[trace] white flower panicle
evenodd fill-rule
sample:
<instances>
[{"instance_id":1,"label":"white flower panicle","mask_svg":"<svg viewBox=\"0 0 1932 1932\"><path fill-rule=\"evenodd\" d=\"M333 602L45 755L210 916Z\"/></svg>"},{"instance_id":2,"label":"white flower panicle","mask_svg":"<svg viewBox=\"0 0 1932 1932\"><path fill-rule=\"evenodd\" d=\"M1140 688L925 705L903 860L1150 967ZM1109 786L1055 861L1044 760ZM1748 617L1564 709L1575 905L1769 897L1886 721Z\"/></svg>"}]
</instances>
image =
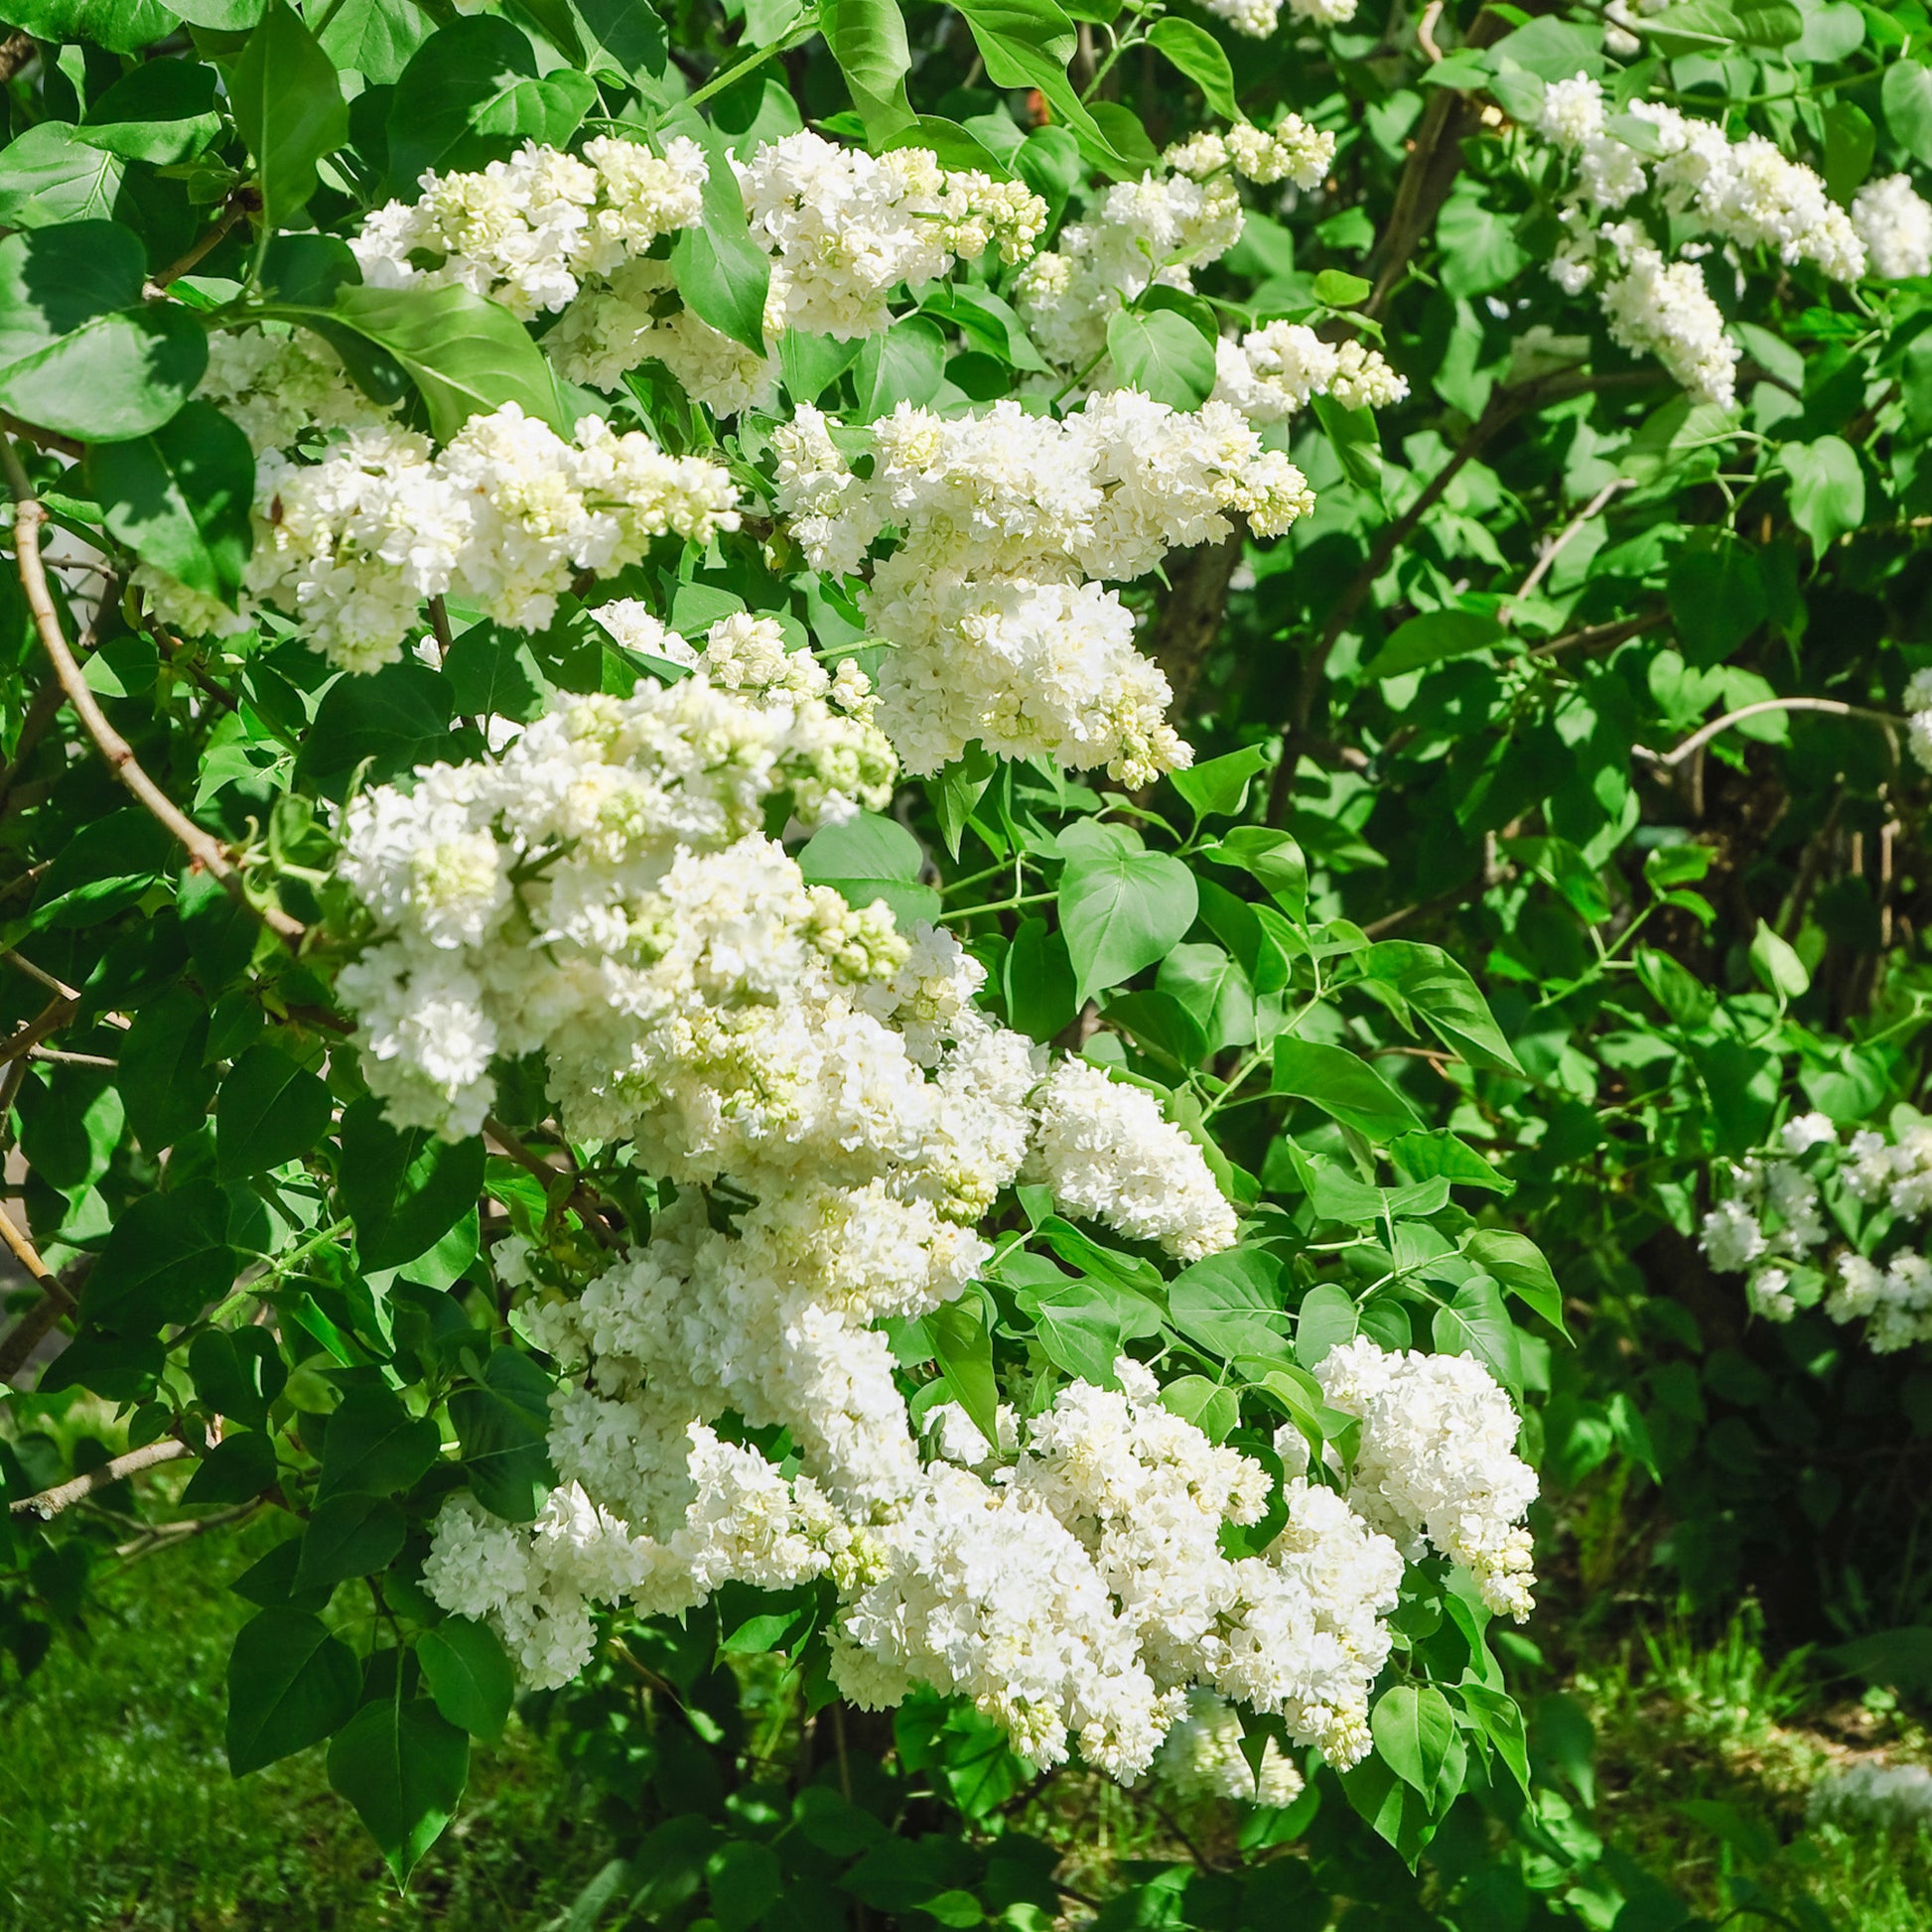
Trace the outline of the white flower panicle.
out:
<instances>
[{"instance_id":1,"label":"white flower panicle","mask_svg":"<svg viewBox=\"0 0 1932 1932\"><path fill-rule=\"evenodd\" d=\"M1239 240L1244 218L1237 188L1226 172L1217 170L1199 182L1182 173L1112 184L1084 221L1063 226L1055 249L1035 255L1015 283L1015 301L1042 354L1068 371L1084 370L1105 351L1107 326L1113 315L1156 283L1183 291L1191 289L1191 270L1216 260Z\"/></svg>"},{"instance_id":2,"label":"white flower panicle","mask_svg":"<svg viewBox=\"0 0 1932 1932\"><path fill-rule=\"evenodd\" d=\"M474 173L424 173L416 203L392 202L371 213L350 243L368 285L393 288L461 286L495 300L523 319L563 310L589 278L607 277L624 262L643 256L660 236L698 223L709 166L701 146L686 136L672 139L661 157L635 142L605 136L589 141L581 158L530 141L516 154Z\"/></svg>"},{"instance_id":3,"label":"white flower panicle","mask_svg":"<svg viewBox=\"0 0 1932 1932\"><path fill-rule=\"evenodd\" d=\"M1538 1491L1535 1472L1514 1453L1519 1420L1506 1394L1479 1363L1465 1356L1382 1350L1363 1336L1333 1349L1315 1369L1329 1405L1362 1421L1361 1443L1347 1496L1366 1520L1395 1539L1412 1559L1429 1546L1470 1569L1490 1608L1521 1621L1533 1605L1531 1543L1521 1519Z\"/></svg>"},{"instance_id":4,"label":"white flower panicle","mask_svg":"<svg viewBox=\"0 0 1932 1932\"><path fill-rule=\"evenodd\" d=\"M252 551L244 574L243 617L265 605L299 620L312 645L339 668L366 672L395 661L419 630L422 600L446 595L475 606L496 623L541 630L578 573L610 574L641 559L655 539L668 533L700 541L738 526L737 490L724 467L701 457L669 457L640 431L619 435L598 417L584 417L570 442L511 403L472 419L441 453L418 433L390 425L351 428L314 463L267 449L257 458ZM159 614L200 629L186 604L198 595L156 574L143 580Z\"/></svg>"},{"instance_id":5,"label":"white flower panicle","mask_svg":"<svg viewBox=\"0 0 1932 1932\"><path fill-rule=\"evenodd\" d=\"M1652 352L1694 398L1727 407L1733 399L1736 350L1699 271L1689 260L1668 264L1640 222L1602 219L1654 190L1686 254L1699 252L1698 234L1714 236L1737 249L1766 249L1787 266L1809 261L1837 281L1856 281L1869 270L1887 276L1924 273L1932 242L1932 213L1902 176L1863 190L1851 215L1833 203L1820 176L1757 134L1732 141L1717 123L1690 116L1667 104L1634 99L1626 113L1648 127L1641 148L1624 139L1608 116L1600 82L1582 72L1549 84L1536 128L1575 164L1572 200L1562 211L1567 233L1550 273L1572 295L1598 281L1612 338L1634 352Z\"/></svg>"},{"instance_id":6,"label":"white flower panicle","mask_svg":"<svg viewBox=\"0 0 1932 1932\"><path fill-rule=\"evenodd\" d=\"M1903 698L1903 706L1908 715L1908 743L1913 758L1923 768L1932 769L1932 666L1915 672L1908 681Z\"/></svg>"},{"instance_id":7,"label":"white flower panicle","mask_svg":"<svg viewBox=\"0 0 1932 1932\"><path fill-rule=\"evenodd\" d=\"M1313 190L1327 177L1336 149L1336 136L1316 129L1291 110L1270 131L1239 121L1223 132L1204 131L1170 147L1162 158L1168 167L1200 182L1227 170L1264 187L1288 181L1301 190Z\"/></svg>"},{"instance_id":8,"label":"white flower panicle","mask_svg":"<svg viewBox=\"0 0 1932 1932\"><path fill-rule=\"evenodd\" d=\"M1243 1751L1243 1728L1237 1707L1212 1692L1197 1687L1189 1691L1185 1711L1171 1728L1152 1765L1152 1776L1183 1800L1221 1799L1279 1808L1291 1804L1304 1788L1304 1779L1294 1760L1283 1753L1272 1737L1266 1739L1258 1774Z\"/></svg>"},{"instance_id":9,"label":"white flower panicle","mask_svg":"<svg viewBox=\"0 0 1932 1932\"><path fill-rule=\"evenodd\" d=\"M1853 225L1867 253L1871 272L1885 280L1917 279L1932 274L1932 207L1912 189L1909 177L1901 173L1862 188L1854 200L1851 216Z\"/></svg>"},{"instance_id":10,"label":"white flower panicle","mask_svg":"<svg viewBox=\"0 0 1932 1932\"><path fill-rule=\"evenodd\" d=\"M896 647L881 671L881 722L908 771L935 771L975 740L1010 757L1041 756L1075 768L1103 765L1121 781L1139 786L1191 758L1164 716L1172 695L1164 675L1133 648L1133 620L1116 595L1088 579L1130 580L1155 567L1170 550L1225 538L1239 513L1258 534L1276 534L1313 506L1304 477L1224 402L1182 414L1130 389L1092 398L1060 423L1003 401L984 414L944 418L905 402L866 432L873 472L862 480L843 447L853 435L808 404L776 432L778 506L814 567L842 575L858 572L875 540L890 528L899 540L862 595L870 630Z\"/></svg>"},{"instance_id":11,"label":"white flower panicle","mask_svg":"<svg viewBox=\"0 0 1932 1932\"><path fill-rule=\"evenodd\" d=\"M1715 1271L1746 1274L1746 1298L1753 1311L1772 1321L1788 1322L1804 1308L1819 1306L1840 1324L1863 1323L1863 1340L1875 1353L1891 1353L1932 1337L1932 1262L1908 1246L1888 1246L1897 1225L1932 1218L1932 1126L1901 1109L1888 1135L1873 1129L1860 1129L1842 1146L1836 1126L1819 1112L1796 1116L1780 1129L1777 1152L1752 1155L1725 1170L1726 1192L1702 1219L1701 1247Z\"/></svg>"},{"instance_id":12,"label":"white flower panicle","mask_svg":"<svg viewBox=\"0 0 1932 1932\"><path fill-rule=\"evenodd\" d=\"M1135 1239L1155 1242L1188 1262L1232 1245L1237 1231L1234 1212L1208 1172L1198 1144L1165 1117L1157 1101L1147 1090L1114 1079L1102 1068L1069 1056L1054 1068L1037 1097L1038 1125L1027 1169L1029 1176L1047 1182L1059 1200Z\"/></svg>"},{"instance_id":13,"label":"white flower panicle","mask_svg":"<svg viewBox=\"0 0 1932 1932\"><path fill-rule=\"evenodd\" d=\"M1329 345L1306 325L1274 322L1234 340L1223 339L1216 345L1217 376L1213 399L1227 403L1254 425L1283 421L1306 407L1312 397L1325 394L1347 409L1385 407L1407 398L1410 384L1378 352L1353 340Z\"/></svg>"}]
</instances>

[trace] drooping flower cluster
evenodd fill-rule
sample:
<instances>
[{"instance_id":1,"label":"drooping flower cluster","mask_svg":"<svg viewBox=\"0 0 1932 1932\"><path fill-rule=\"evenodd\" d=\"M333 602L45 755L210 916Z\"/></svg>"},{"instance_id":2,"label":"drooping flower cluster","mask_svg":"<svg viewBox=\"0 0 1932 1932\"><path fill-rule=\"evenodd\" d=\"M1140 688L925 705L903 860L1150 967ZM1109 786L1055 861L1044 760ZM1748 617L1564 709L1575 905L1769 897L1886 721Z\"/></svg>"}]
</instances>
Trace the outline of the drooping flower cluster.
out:
<instances>
[{"instance_id":1,"label":"drooping flower cluster","mask_svg":"<svg viewBox=\"0 0 1932 1932\"><path fill-rule=\"evenodd\" d=\"M1613 340L1636 352L1653 353L1693 397L1727 407L1732 399L1738 350L1691 258L1670 263L1639 221L1607 219L1643 193L1655 192L1687 258L1709 250L1696 236L1711 235L1738 250L1766 249L1788 266L1809 261L1835 280L1855 281L1868 271L1866 228L1883 242L1883 257L1873 264L1881 275L1914 258L1917 236L1932 236L1932 218L1905 182L1865 191L1863 222L1833 204L1822 178L1758 134L1733 140L1718 125L1665 104L1633 99L1626 114L1644 129L1634 142L1608 115L1601 84L1583 72L1548 85L1537 128L1575 164L1573 196L1562 213L1567 235L1551 267L1551 275L1572 295L1597 282Z\"/></svg>"},{"instance_id":2,"label":"drooping flower cluster","mask_svg":"<svg viewBox=\"0 0 1932 1932\"><path fill-rule=\"evenodd\" d=\"M1784 1123L1776 1150L1752 1156L1728 1169L1726 1194L1704 1216L1700 1244L1715 1271L1747 1274L1746 1294L1753 1311L1773 1321L1790 1321L1800 1309L1819 1306L1839 1323L1863 1322L1863 1340L1875 1353L1893 1352L1932 1337L1932 1262L1911 1247L1891 1244L1899 1225L1932 1217L1932 1126L1901 1108L1887 1133L1863 1128L1842 1146L1837 1128L1824 1114L1808 1113Z\"/></svg>"},{"instance_id":3,"label":"drooping flower cluster","mask_svg":"<svg viewBox=\"0 0 1932 1932\"><path fill-rule=\"evenodd\" d=\"M1509 1399L1480 1364L1467 1356L1382 1350L1363 1336L1333 1349L1315 1369L1329 1405L1362 1421L1361 1442L1348 1490L1349 1501L1370 1524L1392 1537L1411 1559L1430 1546L1470 1570L1491 1609L1522 1621L1532 1606L1532 1541L1521 1520L1537 1489L1535 1472L1513 1452L1520 1424Z\"/></svg>"},{"instance_id":4,"label":"drooping flower cluster","mask_svg":"<svg viewBox=\"0 0 1932 1932\"><path fill-rule=\"evenodd\" d=\"M512 403L470 421L440 453L424 435L389 424L350 428L313 461L266 448L256 460L253 548L244 574L241 615L228 613L157 570L145 569L140 580L158 616L193 630L242 628L266 605L298 620L313 646L344 670L370 671L396 660L420 627L423 599L448 595L514 628L541 629L578 573L609 574L642 558L653 541L667 532L700 540L738 525L737 490L723 466L700 457L671 458L640 431L619 435L597 416L581 419L571 442Z\"/></svg>"},{"instance_id":5,"label":"drooping flower cluster","mask_svg":"<svg viewBox=\"0 0 1932 1932\"><path fill-rule=\"evenodd\" d=\"M1101 765L1132 786L1185 763L1190 754L1164 717L1171 695L1165 676L1133 648L1133 618L1115 593L1090 580L1128 581L1154 568L1170 550L1225 538L1237 513L1259 534L1276 534L1313 506L1304 477L1224 402L1185 414L1130 389L1092 398L1060 422L1005 401L983 415L943 418L908 404L857 435L806 404L776 435L778 505L814 566L843 576L859 570L876 538L891 528L898 547L876 566L862 600L871 632L896 646L881 674L881 722L909 771L933 772L975 740L1010 757L1042 756L1074 768ZM847 445L870 454L871 476L855 472Z\"/></svg>"}]
</instances>

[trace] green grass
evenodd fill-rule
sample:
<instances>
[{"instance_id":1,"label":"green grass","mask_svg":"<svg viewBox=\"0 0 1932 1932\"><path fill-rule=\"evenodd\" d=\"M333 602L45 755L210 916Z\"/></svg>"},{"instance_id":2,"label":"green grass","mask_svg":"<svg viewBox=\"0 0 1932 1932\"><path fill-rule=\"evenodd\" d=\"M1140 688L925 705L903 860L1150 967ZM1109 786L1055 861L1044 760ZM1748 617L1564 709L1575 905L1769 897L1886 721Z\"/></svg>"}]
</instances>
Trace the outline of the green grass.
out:
<instances>
[{"instance_id":1,"label":"green grass","mask_svg":"<svg viewBox=\"0 0 1932 1932\"><path fill-rule=\"evenodd\" d=\"M514 1724L503 1745L478 1752L463 1812L400 1896L349 1809L329 1790L319 1750L235 1782L223 1759L224 1670L231 1635L250 1607L224 1588L267 1540L258 1531L160 1552L113 1579L99 1593L84 1649L59 1641L38 1674L0 1698L0 1927L9 1932L125 1928L127 1932L409 1932L431 1926L470 1932L533 1932L554 1924L606 1856L589 1795L569 1786L546 1745Z\"/></svg>"}]
</instances>

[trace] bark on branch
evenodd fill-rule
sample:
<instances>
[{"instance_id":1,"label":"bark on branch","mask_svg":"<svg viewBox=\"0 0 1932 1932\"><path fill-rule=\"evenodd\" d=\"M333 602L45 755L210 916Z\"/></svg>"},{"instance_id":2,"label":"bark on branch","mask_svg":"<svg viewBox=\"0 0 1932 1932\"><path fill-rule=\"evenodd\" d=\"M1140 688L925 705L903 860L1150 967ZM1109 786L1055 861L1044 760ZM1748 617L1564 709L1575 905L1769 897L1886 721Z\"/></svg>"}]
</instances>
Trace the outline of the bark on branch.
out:
<instances>
[{"instance_id":1,"label":"bark on branch","mask_svg":"<svg viewBox=\"0 0 1932 1932\"><path fill-rule=\"evenodd\" d=\"M80 1476L34 1495L10 1502L10 1514L34 1513L46 1521L98 1490L148 1468L197 1453L184 1443L170 1437L129 1451Z\"/></svg>"},{"instance_id":2,"label":"bark on branch","mask_svg":"<svg viewBox=\"0 0 1932 1932\"><path fill-rule=\"evenodd\" d=\"M187 851L194 862L218 881L236 901L249 905L286 943L298 944L306 931L302 923L277 907L255 905L248 899L240 875L219 841L185 815L141 767L131 747L109 723L65 637L47 580L39 537L48 516L10 440L0 436L0 463L5 467L15 505L13 536L20 579L40 637L67 699L115 776Z\"/></svg>"}]
</instances>

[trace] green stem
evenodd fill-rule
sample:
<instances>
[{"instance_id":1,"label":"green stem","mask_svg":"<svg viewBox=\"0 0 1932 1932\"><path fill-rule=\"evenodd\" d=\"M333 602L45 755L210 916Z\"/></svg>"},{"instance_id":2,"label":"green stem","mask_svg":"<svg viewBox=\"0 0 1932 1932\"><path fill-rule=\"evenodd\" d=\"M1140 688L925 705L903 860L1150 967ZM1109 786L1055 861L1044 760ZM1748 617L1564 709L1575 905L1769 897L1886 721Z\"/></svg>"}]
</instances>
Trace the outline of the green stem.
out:
<instances>
[{"instance_id":1,"label":"green stem","mask_svg":"<svg viewBox=\"0 0 1932 1932\"><path fill-rule=\"evenodd\" d=\"M782 38L761 49L748 59L716 74L707 82L685 97L682 105L694 107L724 90L741 78L785 50L789 40Z\"/></svg>"},{"instance_id":2,"label":"green stem","mask_svg":"<svg viewBox=\"0 0 1932 1932\"><path fill-rule=\"evenodd\" d=\"M1006 900L940 912L939 918L944 921L968 918L988 913L1005 911L1023 906L1050 901L1057 897L1057 894L1049 892L1013 897Z\"/></svg>"}]
</instances>

